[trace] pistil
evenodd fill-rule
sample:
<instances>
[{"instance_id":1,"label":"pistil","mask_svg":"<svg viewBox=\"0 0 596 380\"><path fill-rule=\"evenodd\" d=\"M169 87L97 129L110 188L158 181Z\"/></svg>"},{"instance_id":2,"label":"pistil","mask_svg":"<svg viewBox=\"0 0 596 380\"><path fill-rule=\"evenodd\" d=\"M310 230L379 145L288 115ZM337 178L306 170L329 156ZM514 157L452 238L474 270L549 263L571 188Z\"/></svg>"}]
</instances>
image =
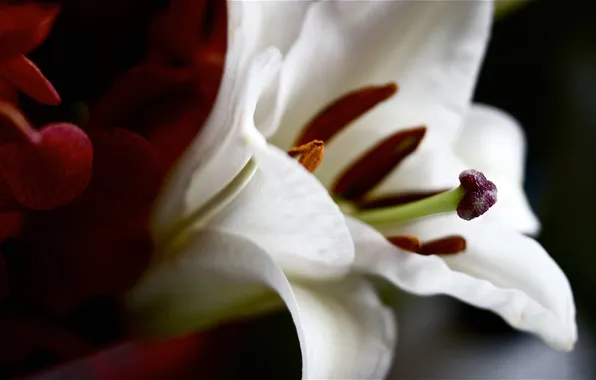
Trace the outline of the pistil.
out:
<instances>
[{"instance_id":1,"label":"pistil","mask_svg":"<svg viewBox=\"0 0 596 380\"><path fill-rule=\"evenodd\" d=\"M496 186L481 173L474 170L466 170L459 175L460 186L455 188L424 199L396 206L377 209L360 210L353 215L368 224L386 224L401 223L432 215L456 211L459 217L465 220L471 220L483 214L496 203L496 197L497 191Z\"/></svg>"}]
</instances>

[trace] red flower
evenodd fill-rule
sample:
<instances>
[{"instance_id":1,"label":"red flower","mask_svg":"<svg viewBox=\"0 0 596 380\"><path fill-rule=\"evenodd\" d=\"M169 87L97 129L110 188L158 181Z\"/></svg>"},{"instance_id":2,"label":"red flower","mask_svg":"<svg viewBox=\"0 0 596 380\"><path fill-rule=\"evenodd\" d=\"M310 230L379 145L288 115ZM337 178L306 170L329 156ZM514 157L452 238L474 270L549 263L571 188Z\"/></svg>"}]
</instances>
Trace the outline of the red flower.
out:
<instances>
[{"instance_id":1,"label":"red flower","mask_svg":"<svg viewBox=\"0 0 596 380\"><path fill-rule=\"evenodd\" d=\"M197 135L213 104L222 72L226 38L225 3L220 0L215 8L206 1L172 0L168 8L157 17L151 25L145 59L114 82L108 92L93 108L88 124L78 125L53 121L38 130L34 128L17 108L14 85L38 101L54 104L60 101L52 86L24 55L46 39L59 7L27 3L0 7L0 336L0 377L25 373L80 356L123 338L124 329L118 299L140 276L148 264L154 248L147 226L151 209L166 172L190 141ZM171 350L187 350L190 356L198 353L192 344L174 345ZM69 82L67 71L58 73L60 84ZM108 352L96 358L114 358ZM64 12L72 12L67 6L72 3L64 2ZM138 347L132 343L121 347Z\"/></svg>"}]
</instances>

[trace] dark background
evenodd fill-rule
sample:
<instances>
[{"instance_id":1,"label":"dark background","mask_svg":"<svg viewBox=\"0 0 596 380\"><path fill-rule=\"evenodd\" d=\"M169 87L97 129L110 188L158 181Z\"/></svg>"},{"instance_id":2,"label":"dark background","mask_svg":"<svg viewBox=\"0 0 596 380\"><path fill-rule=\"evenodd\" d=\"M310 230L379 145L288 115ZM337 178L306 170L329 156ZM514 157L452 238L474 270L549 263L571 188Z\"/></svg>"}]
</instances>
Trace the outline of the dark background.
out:
<instances>
[{"instance_id":1,"label":"dark background","mask_svg":"<svg viewBox=\"0 0 596 380\"><path fill-rule=\"evenodd\" d=\"M528 145L526 191L543 224L540 241L568 275L575 293L579 319L579 342L574 352L569 354L559 353L542 344L537 338L513 331L497 317L443 297L420 298L406 297L397 310L400 337L391 379L447 379L596 380L596 300L596 2L588 1L538 0L527 4L497 21L476 92L476 101L493 105L509 112L519 120L526 130ZM230 369L224 378L257 378L286 379L297 378L301 368L299 348L289 315L282 313L255 320L243 346L236 352L238 366Z\"/></svg>"}]
</instances>

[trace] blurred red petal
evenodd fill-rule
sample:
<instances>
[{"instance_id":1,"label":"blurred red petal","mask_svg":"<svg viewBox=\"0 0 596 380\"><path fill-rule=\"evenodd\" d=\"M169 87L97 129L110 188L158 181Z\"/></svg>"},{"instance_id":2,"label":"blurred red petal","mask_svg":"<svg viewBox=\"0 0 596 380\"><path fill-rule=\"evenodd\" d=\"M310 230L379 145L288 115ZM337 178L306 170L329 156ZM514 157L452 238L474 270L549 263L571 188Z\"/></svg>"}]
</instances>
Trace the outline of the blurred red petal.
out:
<instances>
[{"instance_id":1,"label":"blurred red petal","mask_svg":"<svg viewBox=\"0 0 596 380\"><path fill-rule=\"evenodd\" d=\"M13 195L13 194L7 182L0 176L0 213L8 211L12 211L20 208L20 204ZM0 221L0 243L3 239L2 238L3 235L2 230L2 225Z\"/></svg>"},{"instance_id":2,"label":"blurred red petal","mask_svg":"<svg viewBox=\"0 0 596 380\"><path fill-rule=\"evenodd\" d=\"M0 77L0 100L5 101L9 103L16 104L18 100L18 93L13 86L4 79L5 78Z\"/></svg>"},{"instance_id":3,"label":"blurred red petal","mask_svg":"<svg viewBox=\"0 0 596 380\"><path fill-rule=\"evenodd\" d=\"M156 19L151 28L150 40L153 52L161 59L165 61L182 62L189 63L197 46L201 39L205 25L205 14L209 6L209 0L174 0L170 2L168 11Z\"/></svg>"},{"instance_id":4,"label":"blurred red petal","mask_svg":"<svg viewBox=\"0 0 596 380\"><path fill-rule=\"evenodd\" d=\"M92 219L87 222L105 221L112 223L121 219L134 217L143 212L149 213L153 202L158 194L164 172L161 162L151 144L141 136L130 131L118 128L113 128L99 131L93 131L89 133L94 147L94 161L93 176L87 190L79 200L72 205L76 214L79 218L84 214Z\"/></svg>"},{"instance_id":5,"label":"blurred red petal","mask_svg":"<svg viewBox=\"0 0 596 380\"><path fill-rule=\"evenodd\" d=\"M86 134L76 126L64 123L49 125L39 130L39 140L32 144L21 142L8 143L0 146L0 174L9 185L16 199L23 205L35 210L48 210L69 203L74 199L86 188L91 176L93 157L93 148Z\"/></svg>"},{"instance_id":6,"label":"blurred red petal","mask_svg":"<svg viewBox=\"0 0 596 380\"><path fill-rule=\"evenodd\" d=\"M23 239L19 239L13 248L14 254L5 257L10 272L9 285L11 298L42 315L61 315L74 308L81 298L79 290L70 284L64 275L62 265L57 258L53 248L48 245L43 250L44 240L31 240L40 237L39 235L29 235L26 229Z\"/></svg>"},{"instance_id":7,"label":"blurred red petal","mask_svg":"<svg viewBox=\"0 0 596 380\"><path fill-rule=\"evenodd\" d=\"M15 55L26 53L33 49L43 42L49 33L61 8L56 4L49 5L29 2L31 3L18 4L2 7L0 7L0 62L13 58Z\"/></svg>"},{"instance_id":8,"label":"blurred red petal","mask_svg":"<svg viewBox=\"0 0 596 380\"><path fill-rule=\"evenodd\" d=\"M56 326L49 322L36 317L30 318L20 315L4 315L0 317L0 334L3 338L0 344L0 364L7 365L17 365L26 361L28 356L41 351L50 352L61 360L67 360L82 356L90 352L91 348L80 339L67 331Z\"/></svg>"},{"instance_id":9,"label":"blurred red petal","mask_svg":"<svg viewBox=\"0 0 596 380\"><path fill-rule=\"evenodd\" d=\"M38 132L32 127L21 112L11 103L2 100L0 102L0 144L17 141L20 142L24 141L32 143L35 143L39 138Z\"/></svg>"},{"instance_id":10,"label":"blurred red petal","mask_svg":"<svg viewBox=\"0 0 596 380\"><path fill-rule=\"evenodd\" d=\"M97 295L111 295L120 294L130 289L148 266L153 250L152 238L145 225L133 223L125 224L115 220L112 224L96 225L91 228L84 226L78 229L75 225L61 227L46 235L46 239L43 239L44 246L39 246L40 250L46 249L56 252L56 256L60 263L61 273L76 290L85 297Z\"/></svg>"},{"instance_id":11,"label":"blurred red petal","mask_svg":"<svg viewBox=\"0 0 596 380\"><path fill-rule=\"evenodd\" d=\"M198 94L181 94L177 96L173 96L167 101L163 101L153 107L153 112L144 115L136 121L143 126L148 139L159 154L166 167L172 166L186 148L200 132L203 125L211 110L210 105L205 102Z\"/></svg>"},{"instance_id":12,"label":"blurred red petal","mask_svg":"<svg viewBox=\"0 0 596 380\"><path fill-rule=\"evenodd\" d=\"M19 55L14 58L3 63L1 67L2 73L5 79L25 94L42 103L50 105L58 105L61 101L60 97L50 82L48 81L35 64L22 55Z\"/></svg>"},{"instance_id":13,"label":"blurred red petal","mask_svg":"<svg viewBox=\"0 0 596 380\"><path fill-rule=\"evenodd\" d=\"M15 237L19 236L23 226L24 222L24 215L22 211L13 211L9 212L0 212L0 243L8 238Z\"/></svg>"},{"instance_id":14,"label":"blurred red petal","mask_svg":"<svg viewBox=\"0 0 596 380\"><path fill-rule=\"evenodd\" d=\"M158 101L171 92L179 91L190 87L195 74L191 68L172 68L151 62L146 62L135 67L119 78L108 92L98 103L93 110L92 117L94 123L98 125L119 125L128 121L135 115L148 112L147 103Z\"/></svg>"},{"instance_id":15,"label":"blurred red petal","mask_svg":"<svg viewBox=\"0 0 596 380\"><path fill-rule=\"evenodd\" d=\"M224 364L236 347L235 343L242 332L238 326L225 326L208 332L191 334L167 340L155 341L129 341L76 361L68 363L51 370L26 378L30 380L63 380L78 379L101 380L122 379L131 380L194 379L215 379L220 371L225 368Z\"/></svg>"},{"instance_id":16,"label":"blurred red petal","mask_svg":"<svg viewBox=\"0 0 596 380\"><path fill-rule=\"evenodd\" d=\"M94 162L93 175L88 187L79 198L67 205L47 213L37 213L24 234L19 252L27 252L26 257L19 258L13 271L19 275L15 280L15 287L25 298L54 313L60 314L69 311L86 296L118 294L126 290L136 281L148 264L153 248L151 236L147 230L147 219L153 202L157 195L162 178L159 162L151 145L141 137L129 131L120 128L89 132L94 145Z\"/></svg>"}]
</instances>

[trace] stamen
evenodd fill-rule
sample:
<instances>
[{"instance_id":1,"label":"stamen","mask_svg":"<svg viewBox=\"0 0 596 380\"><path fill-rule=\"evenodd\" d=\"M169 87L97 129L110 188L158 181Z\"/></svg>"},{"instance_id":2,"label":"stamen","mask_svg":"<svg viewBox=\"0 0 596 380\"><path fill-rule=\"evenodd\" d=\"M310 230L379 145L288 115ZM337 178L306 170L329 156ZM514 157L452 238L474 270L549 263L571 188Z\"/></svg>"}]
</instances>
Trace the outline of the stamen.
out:
<instances>
[{"instance_id":1,"label":"stamen","mask_svg":"<svg viewBox=\"0 0 596 380\"><path fill-rule=\"evenodd\" d=\"M411 252L417 253L421 250L422 246L420 242L416 237L409 235L403 236L397 236L389 237L388 240L394 245L404 250Z\"/></svg>"},{"instance_id":2,"label":"stamen","mask_svg":"<svg viewBox=\"0 0 596 380\"><path fill-rule=\"evenodd\" d=\"M397 247L409 252L417 253L423 255L451 255L460 253L466 250L466 240L461 236L457 235L449 236L431 241L421 244L417 238L409 235L397 236L388 237L387 240Z\"/></svg>"},{"instance_id":3,"label":"stamen","mask_svg":"<svg viewBox=\"0 0 596 380\"><path fill-rule=\"evenodd\" d=\"M384 139L354 162L346 171L339 176L332 188L333 193L339 197L349 200L357 200L361 198L368 192L375 187L390 173L408 156L415 151L421 142L426 132L426 127L419 127L400 131Z\"/></svg>"},{"instance_id":4,"label":"stamen","mask_svg":"<svg viewBox=\"0 0 596 380\"><path fill-rule=\"evenodd\" d=\"M365 87L360 89L355 90L341 97L322 110L312 119L308 125L303 128L302 133L296 141L294 145L299 146L316 139L328 143L331 139L335 135L350 123L358 118L373 108L380 103L388 99L397 92L398 86L394 83L390 83L385 85Z\"/></svg>"},{"instance_id":5,"label":"stamen","mask_svg":"<svg viewBox=\"0 0 596 380\"><path fill-rule=\"evenodd\" d=\"M466 250L466 241L463 237L458 235L454 235L431 241L423 244L422 247L418 253L422 255L451 255L456 254L462 252Z\"/></svg>"},{"instance_id":6,"label":"stamen","mask_svg":"<svg viewBox=\"0 0 596 380\"><path fill-rule=\"evenodd\" d=\"M454 211L457 211L459 217L465 220L471 220L483 214L496 203L496 197L497 191L496 186L481 173L474 170L466 170L459 175L461 186L439 194L406 204L378 209L370 209L357 211L354 216L369 224L378 224L399 223L427 216Z\"/></svg>"},{"instance_id":7,"label":"stamen","mask_svg":"<svg viewBox=\"0 0 596 380\"><path fill-rule=\"evenodd\" d=\"M314 140L310 142L299 146L294 147L287 152L291 157L295 157L300 154L299 163L302 164L308 171L313 172L319 166L322 161L324 153L324 145L323 141L318 140Z\"/></svg>"}]
</instances>

